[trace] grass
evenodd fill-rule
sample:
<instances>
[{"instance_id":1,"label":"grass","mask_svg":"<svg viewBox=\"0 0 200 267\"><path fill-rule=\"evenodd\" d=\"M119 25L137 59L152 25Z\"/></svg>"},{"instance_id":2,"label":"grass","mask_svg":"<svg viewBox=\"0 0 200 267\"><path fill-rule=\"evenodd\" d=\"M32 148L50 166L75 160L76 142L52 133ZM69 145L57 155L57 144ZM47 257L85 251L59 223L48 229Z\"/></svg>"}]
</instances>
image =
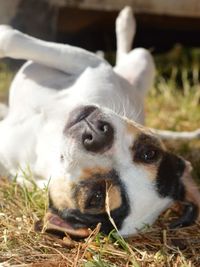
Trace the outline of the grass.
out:
<instances>
[{"instance_id":1,"label":"grass","mask_svg":"<svg viewBox=\"0 0 200 267\"><path fill-rule=\"evenodd\" d=\"M6 65L7 64L0 64L0 101L6 102L7 100L8 93L7 92L13 77L13 73L10 71Z\"/></svg>"},{"instance_id":2,"label":"grass","mask_svg":"<svg viewBox=\"0 0 200 267\"><path fill-rule=\"evenodd\" d=\"M198 224L183 229L171 230L167 228L168 222L179 214L179 207L175 206L167 210L152 227L146 226L143 232L135 237L125 240L114 231L108 236L104 236L96 230L88 239L80 242L69 239L65 242L53 236L37 231L34 226L36 221L42 218L47 208L47 191L42 191L33 185L32 189L22 188L14 181L3 178L0 182L0 262L15 266L68 266L99 267L142 266L161 267L169 266L182 267L199 266L200 258L200 225ZM198 63L199 55L198 50L182 51L179 46L176 50L165 56L156 58L158 70L155 86L149 93L146 103L147 125L156 128L175 130L191 130L200 127L200 104L199 67ZM192 161L194 168L194 177L200 181L200 141L193 141L189 143L172 143L167 145L173 150ZM5 90L10 83L12 75L5 66L0 65L0 99L5 99Z\"/></svg>"}]
</instances>

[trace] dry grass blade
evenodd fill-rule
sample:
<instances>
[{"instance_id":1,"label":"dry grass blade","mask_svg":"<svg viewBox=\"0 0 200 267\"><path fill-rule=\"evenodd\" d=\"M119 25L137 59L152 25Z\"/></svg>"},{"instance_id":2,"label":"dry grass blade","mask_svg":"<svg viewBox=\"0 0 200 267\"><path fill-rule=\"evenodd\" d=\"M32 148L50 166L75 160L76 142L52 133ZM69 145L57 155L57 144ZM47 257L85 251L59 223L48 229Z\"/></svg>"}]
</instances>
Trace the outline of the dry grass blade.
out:
<instances>
[{"instance_id":1,"label":"dry grass blade","mask_svg":"<svg viewBox=\"0 0 200 267\"><path fill-rule=\"evenodd\" d=\"M111 215L110 209L109 198L109 193L112 187L112 184L108 186L108 183L106 183L106 191L105 204L105 208L108 215L109 219L117 233L119 235L119 239L121 239L121 242L125 244L125 247L127 247L128 251L129 252L131 256L130 260L132 263L134 267L139 267L139 265L136 259L135 258L134 252L133 251L130 245L126 242L125 241L122 236L121 236L117 227Z\"/></svg>"}]
</instances>

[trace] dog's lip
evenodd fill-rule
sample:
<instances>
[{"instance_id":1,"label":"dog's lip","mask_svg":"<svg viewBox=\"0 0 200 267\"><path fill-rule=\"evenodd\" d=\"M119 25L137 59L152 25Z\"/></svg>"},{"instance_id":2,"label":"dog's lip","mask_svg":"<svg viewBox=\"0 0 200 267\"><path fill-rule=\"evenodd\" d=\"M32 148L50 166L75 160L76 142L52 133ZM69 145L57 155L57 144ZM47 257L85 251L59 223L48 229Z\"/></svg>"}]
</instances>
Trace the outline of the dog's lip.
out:
<instances>
[{"instance_id":1,"label":"dog's lip","mask_svg":"<svg viewBox=\"0 0 200 267\"><path fill-rule=\"evenodd\" d=\"M69 117L70 117L69 121L68 121L66 126L65 129L66 130L70 129L72 127L80 122L84 120L89 116L96 110L97 110L97 107L95 106L89 105L87 106L82 106L77 108L72 111L71 112Z\"/></svg>"},{"instance_id":2,"label":"dog's lip","mask_svg":"<svg viewBox=\"0 0 200 267\"><path fill-rule=\"evenodd\" d=\"M71 223L64 220L56 214L51 211L49 211L45 214L44 219L44 225L45 231L49 231L54 230L65 233L69 234L69 235L78 237L82 238L87 237L89 236L91 231L90 229L86 227L82 227L75 229Z\"/></svg>"}]
</instances>

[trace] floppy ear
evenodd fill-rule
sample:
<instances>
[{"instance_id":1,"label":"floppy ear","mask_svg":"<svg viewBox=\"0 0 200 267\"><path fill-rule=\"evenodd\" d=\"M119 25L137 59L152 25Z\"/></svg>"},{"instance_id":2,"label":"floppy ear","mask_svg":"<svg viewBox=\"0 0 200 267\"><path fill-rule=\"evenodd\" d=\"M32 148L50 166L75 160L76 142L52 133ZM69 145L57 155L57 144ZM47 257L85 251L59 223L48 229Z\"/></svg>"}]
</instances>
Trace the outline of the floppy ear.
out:
<instances>
[{"instance_id":1,"label":"floppy ear","mask_svg":"<svg viewBox=\"0 0 200 267\"><path fill-rule=\"evenodd\" d=\"M192 167L190 162L186 161L185 162L185 169L183 174L181 178L181 180L184 186L185 190L185 198L183 203L184 207L183 211L182 216L171 224L170 227L173 228L188 226L195 222L197 220L199 220L200 210L200 192L197 185L193 179L192 178L191 171L192 173Z\"/></svg>"},{"instance_id":2,"label":"floppy ear","mask_svg":"<svg viewBox=\"0 0 200 267\"><path fill-rule=\"evenodd\" d=\"M195 183L192 179L191 174L192 168L190 163L182 158L175 155L171 153L165 152L160 164L158 171L157 180L157 185L159 194L164 197L169 197L176 201L179 201L184 207L182 215L178 219L171 223L170 227L174 228L187 226L193 224L199 216L200 204L200 193Z\"/></svg>"}]
</instances>

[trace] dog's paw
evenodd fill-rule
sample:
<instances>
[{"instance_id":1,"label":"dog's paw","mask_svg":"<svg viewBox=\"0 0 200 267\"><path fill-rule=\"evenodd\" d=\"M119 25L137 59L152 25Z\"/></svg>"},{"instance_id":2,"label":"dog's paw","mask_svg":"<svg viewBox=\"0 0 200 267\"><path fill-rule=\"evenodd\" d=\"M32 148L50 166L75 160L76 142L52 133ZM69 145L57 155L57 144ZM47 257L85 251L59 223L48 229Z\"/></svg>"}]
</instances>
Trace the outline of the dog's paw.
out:
<instances>
[{"instance_id":1,"label":"dog's paw","mask_svg":"<svg viewBox=\"0 0 200 267\"><path fill-rule=\"evenodd\" d=\"M117 38L123 39L125 41L130 43L132 41L136 31L136 23L132 8L128 6L126 6L119 14L116 20L116 30Z\"/></svg>"},{"instance_id":2,"label":"dog's paw","mask_svg":"<svg viewBox=\"0 0 200 267\"><path fill-rule=\"evenodd\" d=\"M14 30L10 26L6 25L0 25L0 58L6 57L6 53L5 51L7 50L5 50L8 43L12 35Z\"/></svg>"}]
</instances>

